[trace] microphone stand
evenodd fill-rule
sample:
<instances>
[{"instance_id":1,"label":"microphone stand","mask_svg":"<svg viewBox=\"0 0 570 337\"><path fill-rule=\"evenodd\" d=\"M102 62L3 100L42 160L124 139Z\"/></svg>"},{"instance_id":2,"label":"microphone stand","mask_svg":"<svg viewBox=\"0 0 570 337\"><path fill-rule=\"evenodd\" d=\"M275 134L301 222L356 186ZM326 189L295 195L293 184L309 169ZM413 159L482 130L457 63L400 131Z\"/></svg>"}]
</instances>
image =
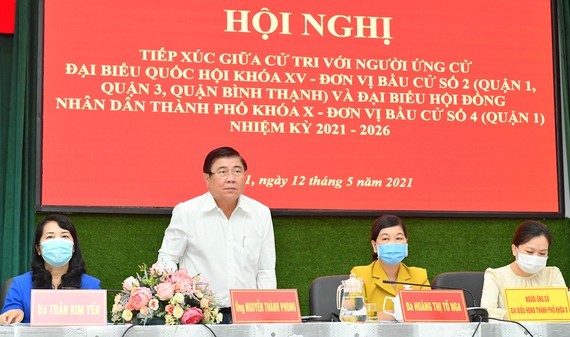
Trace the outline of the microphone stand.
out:
<instances>
[{"instance_id":1,"label":"microphone stand","mask_svg":"<svg viewBox=\"0 0 570 337\"><path fill-rule=\"evenodd\" d=\"M381 281L386 284L396 284L412 286L425 287L429 287L432 289L442 289L457 290L461 290L469 295L473 302L474 307L466 308L471 322L488 322L489 319L488 312L484 307L477 306L477 302L475 298L471 292L466 289L457 287L433 286L434 285L401 282L386 280Z\"/></svg>"}]
</instances>

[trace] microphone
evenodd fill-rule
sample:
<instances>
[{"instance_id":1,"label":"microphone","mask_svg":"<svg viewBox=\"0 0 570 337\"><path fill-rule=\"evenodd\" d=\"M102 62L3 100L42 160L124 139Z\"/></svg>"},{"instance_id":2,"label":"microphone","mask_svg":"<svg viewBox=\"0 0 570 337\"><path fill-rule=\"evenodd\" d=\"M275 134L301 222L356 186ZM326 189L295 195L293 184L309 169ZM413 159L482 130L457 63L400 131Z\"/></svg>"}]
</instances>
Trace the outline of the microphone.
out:
<instances>
[{"instance_id":1,"label":"microphone","mask_svg":"<svg viewBox=\"0 0 570 337\"><path fill-rule=\"evenodd\" d=\"M383 283L390 284L397 284L414 286L425 287L429 287L432 289L442 289L457 290L461 290L468 294L472 300L475 307L477 306L477 302L471 292L466 289L462 288L455 287L435 286L427 284L417 284L413 283L401 282L387 280L383 280Z\"/></svg>"},{"instance_id":2,"label":"microphone","mask_svg":"<svg viewBox=\"0 0 570 337\"><path fill-rule=\"evenodd\" d=\"M425 287L429 287L432 289L442 289L457 290L461 290L469 295L473 302L474 307L466 308L471 322L488 322L488 312L485 308L477 306L477 302L474 297L472 293L468 290L464 288L455 287L435 286L427 284L422 284L401 282L386 280L381 281L386 284L396 284L414 286Z\"/></svg>"}]
</instances>

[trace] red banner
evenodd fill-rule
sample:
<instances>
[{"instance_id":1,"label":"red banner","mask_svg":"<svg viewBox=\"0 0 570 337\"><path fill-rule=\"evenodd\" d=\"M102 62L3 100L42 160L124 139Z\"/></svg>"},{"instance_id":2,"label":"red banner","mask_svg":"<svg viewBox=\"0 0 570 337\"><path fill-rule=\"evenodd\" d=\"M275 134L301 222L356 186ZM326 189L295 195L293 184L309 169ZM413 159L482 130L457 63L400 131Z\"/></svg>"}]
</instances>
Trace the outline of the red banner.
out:
<instances>
[{"instance_id":1,"label":"red banner","mask_svg":"<svg viewBox=\"0 0 570 337\"><path fill-rule=\"evenodd\" d=\"M15 30L16 1L17 0L0 0L0 33L13 34Z\"/></svg>"},{"instance_id":2,"label":"red banner","mask_svg":"<svg viewBox=\"0 0 570 337\"><path fill-rule=\"evenodd\" d=\"M405 212L559 213L559 205L555 89L551 0L482 0L340 1L326 2L294 0L285 2L172 0L164 4L131 0L45 1L43 79L43 124L41 205L53 207L169 207L206 191L202 170L203 160L212 148L232 145L248 162L245 193L275 209L314 211L377 212L384 209Z\"/></svg>"}]
</instances>

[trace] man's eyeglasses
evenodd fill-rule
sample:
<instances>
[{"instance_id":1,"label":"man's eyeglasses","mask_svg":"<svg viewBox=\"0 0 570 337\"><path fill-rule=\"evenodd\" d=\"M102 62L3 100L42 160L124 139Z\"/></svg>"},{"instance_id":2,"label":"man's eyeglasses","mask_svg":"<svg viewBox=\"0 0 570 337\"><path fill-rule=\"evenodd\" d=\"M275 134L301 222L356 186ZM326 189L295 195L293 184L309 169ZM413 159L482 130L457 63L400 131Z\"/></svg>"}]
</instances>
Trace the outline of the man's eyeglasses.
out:
<instances>
[{"instance_id":1,"label":"man's eyeglasses","mask_svg":"<svg viewBox=\"0 0 570 337\"><path fill-rule=\"evenodd\" d=\"M216 175L217 177L224 178L228 177L231 171L232 176L236 178L242 178L244 174L244 170L241 168L233 168L232 170L224 169L219 169L218 171L210 173L210 175Z\"/></svg>"}]
</instances>

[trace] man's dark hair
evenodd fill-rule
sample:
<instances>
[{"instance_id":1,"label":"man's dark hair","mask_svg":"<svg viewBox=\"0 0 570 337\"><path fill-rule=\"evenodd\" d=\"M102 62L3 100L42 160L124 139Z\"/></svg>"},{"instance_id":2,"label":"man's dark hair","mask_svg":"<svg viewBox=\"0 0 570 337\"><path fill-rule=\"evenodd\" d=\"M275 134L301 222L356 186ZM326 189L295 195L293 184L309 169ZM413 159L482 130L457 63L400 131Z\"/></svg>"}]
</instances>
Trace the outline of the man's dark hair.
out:
<instances>
[{"instance_id":1,"label":"man's dark hair","mask_svg":"<svg viewBox=\"0 0 570 337\"><path fill-rule=\"evenodd\" d=\"M209 152L205 159L203 168L203 172L207 174L212 174L212 166L215 161L220 158L239 157L245 172L247 169L247 165L245 161L241 156L238 151L230 147L220 147Z\"/></svg>"}]
</instances>

